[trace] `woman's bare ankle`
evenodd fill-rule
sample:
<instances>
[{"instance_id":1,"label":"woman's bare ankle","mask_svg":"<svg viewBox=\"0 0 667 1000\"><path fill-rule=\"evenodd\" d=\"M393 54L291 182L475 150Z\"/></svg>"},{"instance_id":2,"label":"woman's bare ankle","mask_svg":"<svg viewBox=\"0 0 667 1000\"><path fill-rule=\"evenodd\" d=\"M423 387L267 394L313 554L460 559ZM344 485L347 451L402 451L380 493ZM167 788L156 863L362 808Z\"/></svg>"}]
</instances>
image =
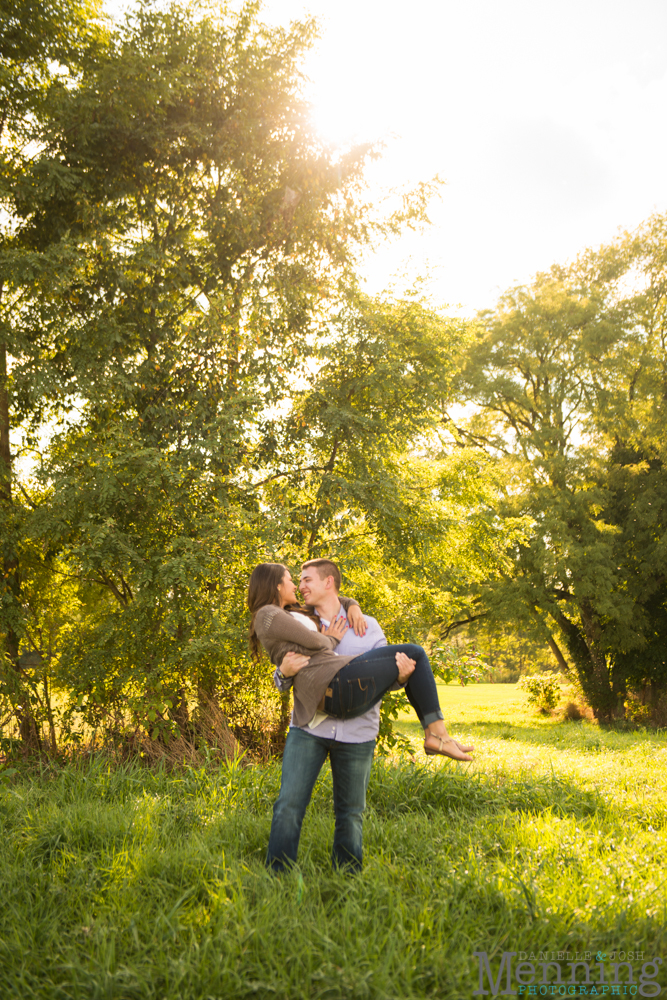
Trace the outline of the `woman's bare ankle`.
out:
<instances>
[{"instance_id":1,"label":"woman's bare ankle","mask_svg":"<svg viewBox=\"0 0 667 1000\"><path fill-rule=\"evenodd\" d=\"M425 732L425 736L435 736L444 739L449 737L445 723L441 720L437 720L426 727Z\"/></svg>"}]
</instances>

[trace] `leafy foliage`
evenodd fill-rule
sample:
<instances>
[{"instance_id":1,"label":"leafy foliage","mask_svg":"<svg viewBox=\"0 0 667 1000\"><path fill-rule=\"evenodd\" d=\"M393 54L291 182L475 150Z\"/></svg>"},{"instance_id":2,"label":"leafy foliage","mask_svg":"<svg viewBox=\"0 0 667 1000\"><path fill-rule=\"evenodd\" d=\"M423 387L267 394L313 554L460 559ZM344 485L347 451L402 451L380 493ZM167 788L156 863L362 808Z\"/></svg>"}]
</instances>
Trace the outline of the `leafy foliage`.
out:
<instances>
[{"instance_id":1,"label":"leafy foliage","mask_svg":"<svg viewBox=\"0 0 667 1000\"><path fill-rule=\"evenodd\" d=\"M448 684L455 680L463 687L469 683L481 681L488 673L489 669L488 664L481 660L474 650L464 650L456 646L446 646L438 643L433 645L429 651L429 656L435 675Z\"/></svg>"},{"instance_id":2,"label":"leafy foliage","mask_svg":"<svg viewBox=\"0 0 667 1000\"><path fill-rule=\"evenodd\" d=\"M315 32L310 20L268 31L251 5L235 13L200 4L137 5L124 21L85 41L73 6L72 52L86 51L64 78L54 81L30 132L36 149L3 193L10 223L0 261L5 277L4 345L8 358L6 423L37 459L29 483L6 448L16 488L2 508L15 582L4 591L2 620L9 660L19 677L21 655L38 650L58 695L59 727L71 738L95 731L107 739L140 726L158 742L194 729L197 705L217 699L247 743L263 729L270 744L286 719L286 706L245 655L244 589L251 566L266 557L296 562L324 551L338 558L375 609L381 591L390 633L427 636L435 609L448 616L456 559L469 537L454 520L454 504L466 509L456 478L466 462L430 461L426 451L454 377L453 357L466 329L416 301L370 300L358 291L354 271L358 253L372 240L423 220L427 186L418 190L399 215L381 220L363 200L363 168L373 151L364 146L342 152L324 147L313 131L301 92L300 62ZM45 592L60 595L57 636L46 656L41 628ZM55 706L41 707L33 681L24 674L21 701L30 701L35 734ZM424 579L424 566L440 566L435 588ZM466 519L486 521L482 502ZM411 599L395 598L405 583ZM468 474L465 489L481 492ZM367 587L382 572L382 587Z\"/></svg>"},{"instance_id":3,"label":"leafy foliage","mask_svg":"<svg viewBox=\"0 0 667 1000\"><path fill-rule=\"evenodd\" d=\"M621 714L628 684L664 683L663 644L665 513L664 437L657 428L664 425L666 355L664 295L667 234L665 218L655 217L641 230L595 253L584 254L573 266L538 275L532 288L517 288L502 299L497 310L481 317L477 341L465 361L460 391L478 408L472 419L454 430L455 436L494 457L505 478L505 497L498 511L503 518L524 516L533 526L514 551L513 569L487 587L482 601L494 616L513 620L547 638L563 669L568 666L559 642L574 665L587 698L601 719Z\"/></svg>"},{"instance_id":4,"label":"leafy foliage","mask_svg":"<svg viewBox=\"0 0 667 1000\"><path fill-rule=\"evenodd\" d=\"M472 678L481 666L449 641L455 629L518 629L529 644L548 644L564 670L573 665L600 719L620 713L630 690L657 691L665 679L664 474L666 219L656 216L639 232L510 292L474 325L447 317L414 295L369 297L360 290L356 271L361 255L378 240L423 222L432 185L422 184L393 216L382 217L366 199L363 168L379 152L365 145L337 151L324 145L313 129L302 91L302 61L316 30L310 19L268 30L253 3L234 11L203 2L139 3L117 24L85 1L21 2L7 9L0 33L1 156L0 313L0 629L3 639L0 720L15 720L24 748L56 747L59 739L119 739L140 731L157 744L203 736L198 720L216 702L244 742L265 754L280 746L290 706L272 689L269 672L246 657L244 591L251 566L267 558L297 566L304 558L328 554L342 565L346 590L381 621L390 640L419 639L432 647L442 677ZM382 732L390 745L393 706L387 701ZM469 420L452 418L464 401Z\"/></svg>"},{"instance_id":5,"label":"leafy foliage","mask_svg":"<svg viewBox=\"0 0 667 1000\"><path fill-rule=\"evenodd\" d=\"M525 676L520 679L517 686L528 693L528 702L546 713L557 706L561 695L559 676L547 673L534 676Z\"/></svg>"}]
</instances>

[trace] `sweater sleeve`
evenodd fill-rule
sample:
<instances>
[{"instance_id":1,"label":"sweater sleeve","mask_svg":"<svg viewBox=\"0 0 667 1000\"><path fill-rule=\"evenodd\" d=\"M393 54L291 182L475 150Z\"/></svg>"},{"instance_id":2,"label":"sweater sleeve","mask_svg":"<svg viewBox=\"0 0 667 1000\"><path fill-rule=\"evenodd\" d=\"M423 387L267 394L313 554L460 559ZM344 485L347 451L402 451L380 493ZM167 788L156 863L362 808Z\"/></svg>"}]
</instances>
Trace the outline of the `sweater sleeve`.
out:
<instances>
[{"instance_id":1,"label":"sweater sleeve","mask_svg":"<svg viewBox=\"0 0 667 1000\"><path fill-rule=\"evenodd\" d=\"M312 631L295 620L292 616L277 607L270 620L266 625L265 636L267 641L271 643L283 641L299 645L309 651L315 652L321 650L333 651L339 645L339 640L333 637Z\"/></svg>"}]
</instances>

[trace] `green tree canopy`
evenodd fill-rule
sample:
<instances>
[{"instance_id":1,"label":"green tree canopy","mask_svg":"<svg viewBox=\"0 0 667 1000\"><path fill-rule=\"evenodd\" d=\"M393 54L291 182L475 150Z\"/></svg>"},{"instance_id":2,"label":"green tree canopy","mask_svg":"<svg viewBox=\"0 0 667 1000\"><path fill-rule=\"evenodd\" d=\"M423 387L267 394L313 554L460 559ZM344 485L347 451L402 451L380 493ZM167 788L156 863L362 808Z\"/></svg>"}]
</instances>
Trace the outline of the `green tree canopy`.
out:
<instances>
[{"instance_id":1,"label":"green tree canopy","mask_svg":"<svg viewBox=\"0 0 667 1000\"><path fill-rule=\"evenodd\" d=\"M202 4L140 4L93 46L65 81L59 79L31 124L32 149L4 193L10 225L0 258L5 284L3 335L11 366L5 378L7 425L41 456L29 485L15 467L16 494L8 493L3 515L12 544L12 585L5 590L3 617L7 653L24 688L8 691L16 704L31 701L37 718L43 702L40 685L57 684L92 727L124 712L159 735L161 724L189 725L188 705L219 693L232 697L244 658L243 590L251 564L273 554L298 561L319 546L377 535L383 545L416 549L442 523L435 472L425 488L404 455L411 442L429 433L453 375L448 353L463 330L414 303L369 302L356 290L357 257L371 241L424 218L425 186L394 217L381 219L364 202L363 168L373 149L327 149L314 132L302 94L301 61L315 31L310 20L269 31L251 4L237 12ZM45 684L20 663L57 615L44 601L45 587L63 594L58 635L53 639Z\"/></svg>"},{"instance_id":2,"label":"green tree canopy","mask_svg":"<svg viewBox=\"0 0 667 1000\"><path fill-rule=\"evenodd\" d=\"M475 444L496 458L505 475L505 498L500 511L503 517L528 517L533 526L528 538L516 548L512 572L489 587L483 599L495 614L527 622L546 635L556 655L565 663L559 643L575 664L584 691L601 719L621 713L629 679L635 684L666 677L658 649L664 642L665 573L664 566L667 481L664 471L664 437L666 388L665 299L667 221L656 216L642 229L595 253L586 253L570 267L556 267L538 276L532 286L517 288L502 298L497 309L481 316L476 344L465 360L460 392L476 407L472 418L452 428L457 439Z\"/></svg>"}]
</instances>

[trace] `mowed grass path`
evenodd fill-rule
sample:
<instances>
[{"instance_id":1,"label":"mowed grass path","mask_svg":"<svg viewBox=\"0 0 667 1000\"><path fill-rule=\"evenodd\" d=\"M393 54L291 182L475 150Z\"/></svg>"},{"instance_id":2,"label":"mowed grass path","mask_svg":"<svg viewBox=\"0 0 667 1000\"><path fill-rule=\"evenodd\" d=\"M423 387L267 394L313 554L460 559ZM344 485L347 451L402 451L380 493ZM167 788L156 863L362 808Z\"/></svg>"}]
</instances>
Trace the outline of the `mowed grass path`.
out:
<instances>
[{"instance_id":1,"label":"mowed grass path","mask_svg":"<svg viewBox=\"0 0 667 1000\"><path fill-rule=\"evenodd\" d=\"M111 769L101 761L27 777L0 775L0 998L202 1000L210 998L452 998L470 998L478 983L473 951L486 951L495 967L502 951L635 952L667 958L665 879L667 875L667 739L661 734L605 731L587 723L561 723L535 714L511 685L444 688L442 700L450 732L477 744L476 762L466 767L422 755L418 727L406 717L399 726L414 742L414 755L375 762L365 826L366 863L359 878L329 871L332 818L330 771L323 772L303 827L301 870L277 881L264 871L263 861L280 766L189 769L170 775L135 768Z\"/></svg>"}]
</instances>

